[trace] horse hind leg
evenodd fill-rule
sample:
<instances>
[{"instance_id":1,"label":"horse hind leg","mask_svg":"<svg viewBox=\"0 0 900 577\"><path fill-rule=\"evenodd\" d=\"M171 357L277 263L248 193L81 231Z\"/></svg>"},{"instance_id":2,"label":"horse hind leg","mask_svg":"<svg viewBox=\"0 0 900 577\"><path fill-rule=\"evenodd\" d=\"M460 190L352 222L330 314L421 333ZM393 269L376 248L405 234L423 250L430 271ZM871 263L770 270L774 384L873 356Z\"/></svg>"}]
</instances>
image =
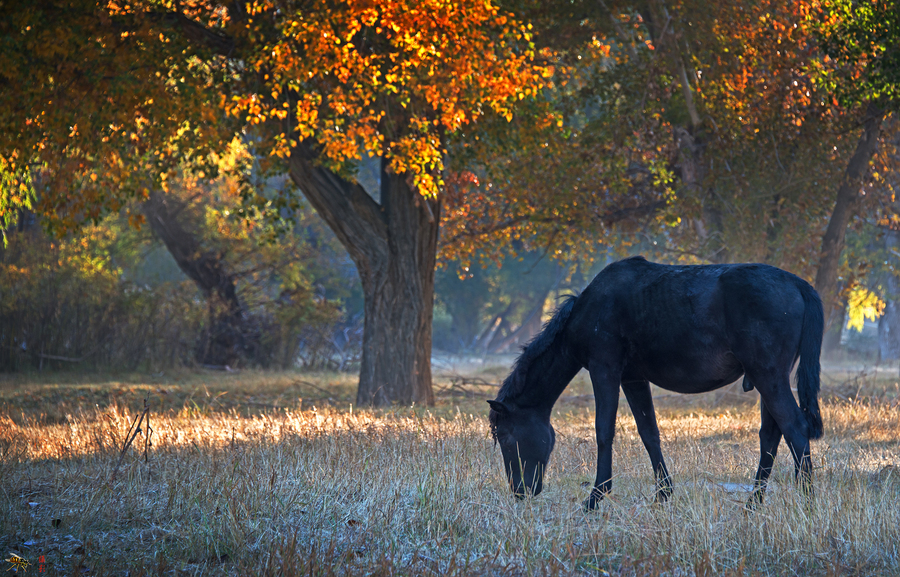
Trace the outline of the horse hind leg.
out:
<instances>
[{"instance_id":1,"label":"horse hind leg","mask_svg":"<svg viewBox=\"0 0 900 577\"><path fill-rule=\"evenodd\" d=\"M760 445L760 460L754 482L754 489L746 505L747 509L752 509L762 504L768 482L777 453L778 447L782 437L781 431L772 415L766 407L765 402L761 402L761 425L759 433Z\"/></svg>"},{"instance_id":2,"label":"horse hind leg","mask_svg":"<svg viewBox=\"0 0 900 577\"><path fill-rule=\"evenodd\" d=\"M763 402L779 428L792 454L795 465L795 476L802 494L808 504L812 502L813 493L810 445L806 420L791 392L789 372L782 377L775 379L768 380L765 386L761 385L764 380L754 377L753 382L760 392Z\"/></svg>"},{"instance_id":3,"label":"horse hind leg","mask_svg":"<svg viewBox=\"0 0 900 577\"><path fill-rule=\"evenodd\" d=\"M650 458L656 480L656 489L655 498L657 502L665 502L671 495L673 491L672 481L665 464L661 449L660 434L653 404L649 382L645 380L634 382L622 383L622 388L631 409L640 436Z\"/></svg>"}]
</instances>

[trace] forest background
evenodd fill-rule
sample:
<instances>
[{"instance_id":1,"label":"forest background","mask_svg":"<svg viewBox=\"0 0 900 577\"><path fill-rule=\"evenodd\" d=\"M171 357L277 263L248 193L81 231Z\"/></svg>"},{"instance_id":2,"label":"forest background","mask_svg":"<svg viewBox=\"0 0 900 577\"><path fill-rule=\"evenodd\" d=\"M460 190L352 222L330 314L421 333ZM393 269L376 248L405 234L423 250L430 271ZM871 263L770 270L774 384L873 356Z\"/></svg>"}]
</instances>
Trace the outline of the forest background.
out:
<instances>
[{"instance_id":1,"label":"forest background","mask_svg":"<svg viewBox=\"0 0 900 577\"><path fill-rule=\"evenodd\" d=\"M763 262L790 270L816 284L828 311L827 354L900 359L898 168L900 137L896 116L900 70L900 13L893 2L593 2L399 2L187 1L0 3L0 184L3 245L0 249L0 371L80 368L155 371L182 365L227 369L248 366L325 368L360 371L359 404L431 403L431 350L464 356L513 351L537 332L559 294L579 290L608 262L633 253L669 263ZM868 343L847 334L866 327L873 331Z\"/></svg>"}]
</instances>

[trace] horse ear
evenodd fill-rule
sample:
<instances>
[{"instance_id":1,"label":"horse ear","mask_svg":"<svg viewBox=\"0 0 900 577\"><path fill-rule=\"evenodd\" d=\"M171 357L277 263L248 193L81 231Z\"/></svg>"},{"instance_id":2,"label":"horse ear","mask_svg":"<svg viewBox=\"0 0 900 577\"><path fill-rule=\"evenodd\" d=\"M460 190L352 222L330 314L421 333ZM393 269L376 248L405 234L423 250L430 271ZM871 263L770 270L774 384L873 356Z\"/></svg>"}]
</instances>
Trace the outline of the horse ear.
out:
<instances>
[{"instance_id":1,"label":"horse ear","mask_svg":"<svg viewBox=\"0 0 900 577\"><path fill-rule=\"evenodd\" d=\"M492 400L488 400L487 402L494 411L500 414L505 414L510 412L508 407L502 401Z\"/></svg>"}]
</instances>

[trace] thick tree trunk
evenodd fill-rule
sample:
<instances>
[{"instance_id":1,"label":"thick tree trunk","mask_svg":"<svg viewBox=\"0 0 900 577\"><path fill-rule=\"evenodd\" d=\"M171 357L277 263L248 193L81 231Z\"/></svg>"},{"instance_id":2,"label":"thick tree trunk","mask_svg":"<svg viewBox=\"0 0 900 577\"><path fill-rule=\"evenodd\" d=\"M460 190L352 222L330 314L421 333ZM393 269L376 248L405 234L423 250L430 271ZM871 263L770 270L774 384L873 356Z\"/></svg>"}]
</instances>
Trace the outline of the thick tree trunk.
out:
<instances>
[{"instance_id":1,"label":"thick tree trunk","mask_svg":"<svg viewBox=\"0 0 900 577\"><path fill-rule=\"evenodd\" d=\"M405 176L388 173L382 162L380 198L377 202L358 184L348 181L315 164L315 151L302 144L292 150L289 168L292 179L343 244L356 264L364 292L365 312L362 359L357 404L382 406L394 403L432 405L434 401L431 377L431 351L434 280L440 213L440 201L424 199L409 185Z\"/></svg>"},{"instance_id":2,"label":"thick tree trunk","mask_svg":"<svg viewBox=\"0 0 900 577\"><path fill-rule=\"evenodd\" d=\"M199 344L196 354L199 363L214 365L233 365L242 352L251 354L259 334L249 326L237 293L234 277L227 271L222 255L204 249L196 235L185 227L178 217L186 207L183 202L156 192L151 192L149 197L142 205L142 209L152 230L164 244L178 266L203 292L209 306L209 324L203 342Z\"/></svg>"},{"instance_id":3,"label":"thick tree trunk","mask_svg":"<svg viewBox=\"0 0 900 577\"><path fill-rule=\"evenodd\" d=\"M830 326L840 311L837 292L838 270L841 253L844 247L846 229L859 204L859 193L863 180L868 173L869 163L876 151L885 111L871 102L867 108L863 125L864 129L854 153L850 160L838 190L836 201L829 224L823 237L815 283L815 287L820 295L825 309L826 327Z\"/></svg>"}]
</instances>

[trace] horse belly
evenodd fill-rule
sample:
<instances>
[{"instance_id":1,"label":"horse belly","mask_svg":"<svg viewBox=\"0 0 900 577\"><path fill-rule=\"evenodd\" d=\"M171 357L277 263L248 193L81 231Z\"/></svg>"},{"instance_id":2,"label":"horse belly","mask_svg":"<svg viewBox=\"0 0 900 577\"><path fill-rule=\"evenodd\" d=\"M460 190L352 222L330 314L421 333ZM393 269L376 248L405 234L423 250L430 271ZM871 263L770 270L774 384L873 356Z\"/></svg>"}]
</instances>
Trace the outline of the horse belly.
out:
<instances>
[{"instance_id":1,"label":"horse belly","mask_svg":"<svg viewBox=\"0 0 900 577\"><path fill-rule=\"evenodd\" d=\"M707 348L698 347L691 350L682 349L676 352L666 351L647 351L652 354L644 355L635 368L645 378L661 388L675 392L691 394L711 391L733 383L744 374L743 367L729 350L711 350Z\"/></svg>"}]
</instances>

